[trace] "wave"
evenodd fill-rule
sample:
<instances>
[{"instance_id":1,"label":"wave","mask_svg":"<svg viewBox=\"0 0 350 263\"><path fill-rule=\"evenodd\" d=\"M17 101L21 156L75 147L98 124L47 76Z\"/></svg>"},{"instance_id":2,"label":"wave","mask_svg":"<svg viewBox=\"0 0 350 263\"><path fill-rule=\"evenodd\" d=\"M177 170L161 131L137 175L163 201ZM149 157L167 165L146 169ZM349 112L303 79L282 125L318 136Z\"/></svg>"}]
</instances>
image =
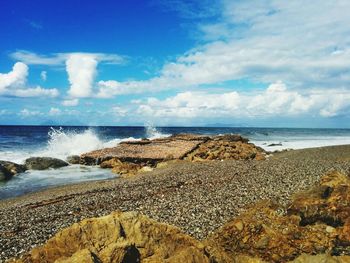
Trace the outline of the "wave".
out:
<instances>
[{"instance_id":1,"label":"wave","mask_svg":"<svg viewBox=\"0 0 350 263\"><path fill-rule=\"evenodd\" d=\"M151 139L162 138L170 136L172 134L167 134L160 132L157 128L152 125L146 125L145 128L145 132L146 138Z\"/></svg>"},{"instance_id":2,"label":"wave","mask_svg":"<svg viewBox=\"0 0 350 263\"><path fill-rule=\"evenodd\" d=\"M159 131L153 126L147 126L145 129L145 135L138 138L133 137L108 139L102 138L94 129L87 129L83 131L68 131L61 128L53 128L51 127L48 133L48 140L46 146L23 150L8 149L4 151L0 151L2 160L7 160L19 163L23 163L27 158L35 156L38 157L52 157L64 159L71 155L78 155L95 150L117 146L120 142L141 140L141 137L146 137L150 139L165 137L169 136L171 134L164 134Z\"/></svg>"},{"instance_id":3,"label":"wave","mask_svg":"<svg viewBox=\"0 0 350 263\"><path fill-rule=\"evenodd\" d=\"M113 147L117 146L120 142L128 140L137 140L132 137L121 139L104 140L100 138L96 132L91 129L88 129L84 131L79 133L74 131L65 131L61 128L57 129L51 128L48 134L49 138L46 149L42 150L44 151L39 154L42 156L52 156L63 159L70 155L79 155L83 153L103 148Z\"/></svg>"},{"instance_id":4,"label":"wave","mask_svg":"<svg viewBox=\"0 0 350 263\"><path fill-rule=\"evenodd\" d=\"M289 149L298 149L313 148L329 146L346 145L350 145L350 136L308 136L310 137L305 137L297 138L299 137L289 138L285 138L281 137L277 138L272 138L268 140L251 140L251 142L258 146L259 146L268 151L282 150Z\"/></svg>"}]
</instances>

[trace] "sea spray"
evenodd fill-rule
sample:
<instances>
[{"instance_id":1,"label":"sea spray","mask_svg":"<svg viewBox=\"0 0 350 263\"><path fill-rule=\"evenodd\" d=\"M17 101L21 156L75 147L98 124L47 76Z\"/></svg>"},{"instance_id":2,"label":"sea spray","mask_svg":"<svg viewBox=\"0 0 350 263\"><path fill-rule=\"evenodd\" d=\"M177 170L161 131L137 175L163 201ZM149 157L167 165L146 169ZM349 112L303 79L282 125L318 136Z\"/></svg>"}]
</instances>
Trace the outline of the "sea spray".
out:
<instances>
[{"instance_id":1,"label":"sea spray","mask_svg":"<svg viewBox=\"0 0 350 263\"><path fill-rule=\"evenodd\" d=\"M149 123L145 125L145 132L146 138L151 139L162 138L170 136L172 134L165 134L159 131L156 127Z\"/></svg>"},{"instance_id":2,"label":"sea spray","mask_svg":"<svg viewBox=\"0 0 350 263\"><path fill-rule=\"evenodd\" d=\"M44 149L42 153L37 153L41 156L47 156L61 158L63 159L70 155L79 155L83 153L103 148L112 147L117 146L120 142L128 140L137 140L132 137L121 139L104 140L98 136L94 130L90 128L82 132L70 131L64 131L63 128L56 129L52 127L48 133L49 137L46 149Z\"/></svg>"}]
</instances>

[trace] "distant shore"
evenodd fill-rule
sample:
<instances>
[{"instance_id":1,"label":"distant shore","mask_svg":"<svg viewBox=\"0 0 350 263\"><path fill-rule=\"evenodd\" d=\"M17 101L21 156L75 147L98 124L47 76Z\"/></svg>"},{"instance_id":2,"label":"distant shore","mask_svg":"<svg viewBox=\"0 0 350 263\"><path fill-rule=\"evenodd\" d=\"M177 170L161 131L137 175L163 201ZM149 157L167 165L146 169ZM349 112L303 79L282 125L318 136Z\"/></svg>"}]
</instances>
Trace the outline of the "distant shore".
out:
<instances>
[{"instance_id":1,"label":"distant shore","mask_svg":"<svg viewBox=\"0 0 350 263\"><path fill-rule=\"evenodd\" d=\"M334 169L350 174L350 145L345 145L289 151L274 154L265 161L243 160L210 161L199 163L191 163L184 161L178 161L159 169L133 177L81 183L53 188L19 197L0 201L0 258L5 259L19 254L45 241L59 230L85 218L105 215L115 210L130 211L139 211L161 222L165 222L179 227L185 232L197 238L201 239L247 208L248 205L263 199L270 199L282 204L287 204L292 194L315 184L323 174Z\"/></svg>"}]
</instances>

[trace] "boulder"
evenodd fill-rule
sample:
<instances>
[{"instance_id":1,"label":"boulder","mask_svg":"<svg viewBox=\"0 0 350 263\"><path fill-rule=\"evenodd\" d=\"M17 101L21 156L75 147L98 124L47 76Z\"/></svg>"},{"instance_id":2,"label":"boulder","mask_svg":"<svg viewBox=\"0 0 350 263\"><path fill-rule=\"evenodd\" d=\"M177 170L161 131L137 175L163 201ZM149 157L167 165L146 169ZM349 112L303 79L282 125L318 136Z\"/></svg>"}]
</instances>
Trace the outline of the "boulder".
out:
<instances>
[{"instance_id":1,"label":"boulder","mask_svg":"<svg viewBox=\"0 0 350 263\"><path fill-rule=\"evenodd\" d=\"M113 262L117 263L128 262L159 262L206 263L210 262L208 256L205 254L204 247L200 242L187 235L182 233L178 228L164 224L156 222L136 212L115 212L110 215L98 218L87 219L73 225L59 232L42 246L35 248L21 258L13 261L18 263L23 262L39 263L58 262Z\"/></svg>"},{"instance_id":2,"label":"boulder","mask_svg":"<svg viewBox=\"0 0 350 263\"><path fill-rule=\"evenodd\" d=\"M68 156L66 159L66 161L70 164L80 164L80 156L78 155L70 155L72 156Z\"/></svg>"},{"instance_id":3,"label":"boulder","mask_svg":"<svg viewBox=\"0 0 350 263\"><path fill-rule=\"evenodd\" d=\"M26 171L26 167L23 165L22 165L7 161L0 161L0 181L2 180L6 180L11 179L11 178L19 173L22 173Z\"/></svg>"},{"instance_id":4,"label":"boulder","mask_svg":"<svg viewBox=\"0 0 350 263\"><path fill-rule=\"evenodd\" d=\"M68 163L60 159L48 157L32 157L25 160L25 165L27 169L38 170L43 170L51 168L55 168L53 169L64 167L69 165Z\"/></svg>"}]
</instances>

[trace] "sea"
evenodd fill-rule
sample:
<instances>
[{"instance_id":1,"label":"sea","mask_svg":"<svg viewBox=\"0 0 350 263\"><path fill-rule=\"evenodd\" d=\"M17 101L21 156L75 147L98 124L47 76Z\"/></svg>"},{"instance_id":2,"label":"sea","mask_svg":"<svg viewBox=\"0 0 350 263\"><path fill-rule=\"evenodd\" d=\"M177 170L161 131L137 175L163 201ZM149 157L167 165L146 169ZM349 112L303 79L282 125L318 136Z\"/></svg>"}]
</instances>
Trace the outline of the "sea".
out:
<instances>
[{"instance_id":1,"label":"sea","mask_svg":"<svg viewBox=\"0 0 350 263\"><path fill-rule=\"evenodd\" d=\"M63 159L71 155L76 155L98 149L116 146L122 141L133 140L161 138L180 133L189 133L213 135L224 134L239 134L247 138L253 143L269 151L288 149L297 149L350 144L350 129L313 129L279 128L218 127L113 127L59 126L0 126L0 159L22 164L28 157L53 157ZM63 168L40 171L29 170L4 182L0 182L0 200L56 186L95 180L105 180L117 177L108 170L93 166L71 165Z\"/></svg>"}]
</instances>

